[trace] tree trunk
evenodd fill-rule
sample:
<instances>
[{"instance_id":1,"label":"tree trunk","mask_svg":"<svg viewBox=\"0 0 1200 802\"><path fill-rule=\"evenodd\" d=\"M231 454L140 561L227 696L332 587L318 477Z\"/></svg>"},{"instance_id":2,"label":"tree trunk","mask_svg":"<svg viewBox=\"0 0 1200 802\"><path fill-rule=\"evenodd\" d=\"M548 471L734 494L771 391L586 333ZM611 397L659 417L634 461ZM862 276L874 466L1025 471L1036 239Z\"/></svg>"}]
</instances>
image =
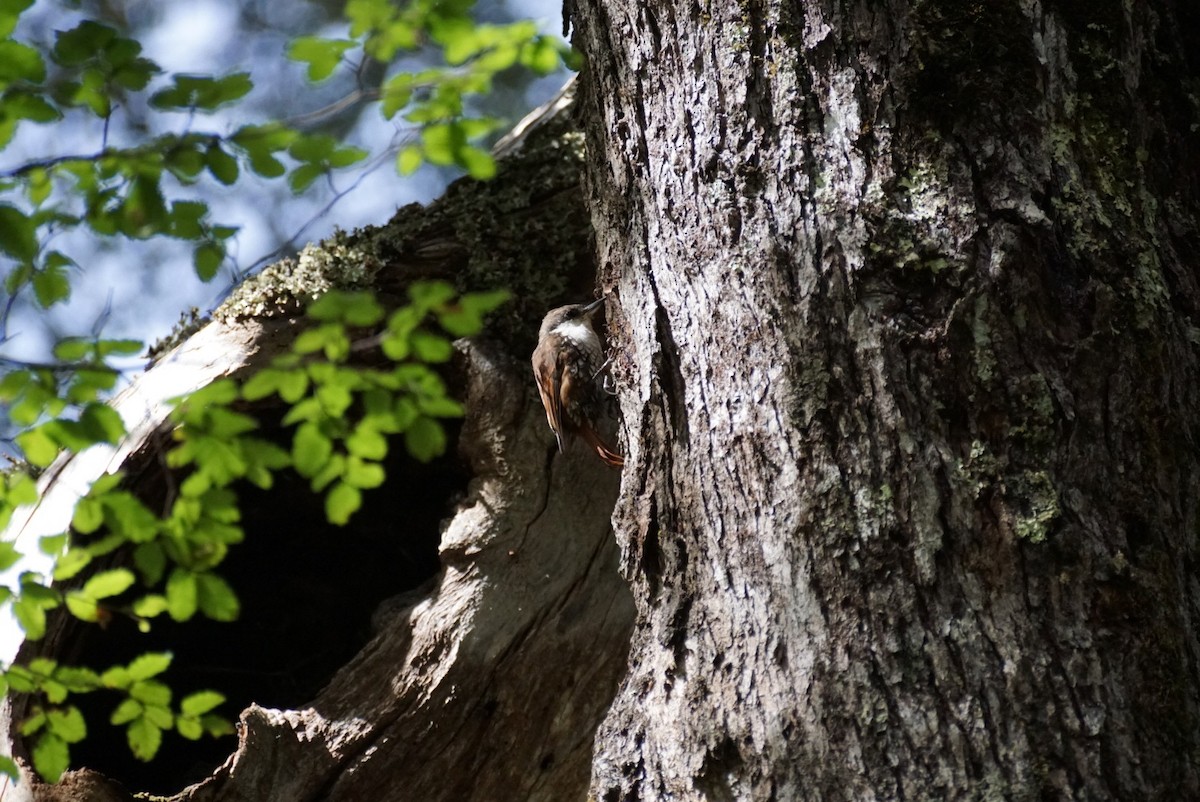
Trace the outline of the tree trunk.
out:
<instances>
[{"instance_id":1,"label":"tree trunk","mask_svg":"<svg viewBox=\"0 0 1200 802\"><path fill-rule=\"evenodd\" d=\"M1200 13L1184 2L948 1L691 3L575 0L569 18L588 64L580 95L590 156L589 189L629 453L614 522L638 612L628 673L597 738L591 790L597 800L1076 799L1197 798L1200 793L1200 586L1197 582L1200 259L1198 159Z\"/></svg>"},{"instance_id":2,"label":"tree trunk","mask_svg":"<svg viewBox=\"0 0 1200 802\"><path fill-rule=\"evenodd\" d=\"M1196 574L1200 208L1197 149L1200 14L1182 2L892 0L708 6L577 0L569 16L588 62L582 89L590 203L624 421L626 462L613 521L637 616L624 668L632 612L604 520L617 478L581 451L556 458L524 364L538 316L551 304L587 299L592 263L576 184L577 138L562 127L486 188L460 189L430 211L406 209L385 229L333 243L316 261L369 268L384 297L413 275L469 275L468 288L510 285L519 299L495 337L463 352L469 407L463 440L471 484L441 537L438 575L376 618L377 635L322 689L292 705L249 706L234 756L179 800L583 799L593 730L626 671L590 756L595 800L1148 799L1200 796L1200 587ZM406 502L389 496L369 519L386 537L411 530ZM346 587L315 594L314 616L344 606ZM259 300L245 296L239 314L260 314Z\"/></svg>"}]
</instances>

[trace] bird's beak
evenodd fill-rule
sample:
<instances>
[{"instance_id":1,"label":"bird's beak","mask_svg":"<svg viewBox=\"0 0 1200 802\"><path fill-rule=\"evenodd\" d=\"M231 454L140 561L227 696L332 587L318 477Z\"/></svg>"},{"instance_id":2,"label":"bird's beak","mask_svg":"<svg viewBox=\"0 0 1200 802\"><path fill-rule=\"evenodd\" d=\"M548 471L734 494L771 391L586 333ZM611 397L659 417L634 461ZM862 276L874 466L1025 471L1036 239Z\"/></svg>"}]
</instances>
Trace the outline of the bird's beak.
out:
<instances>
[{"instance_id":1,"label":"bird's beak","mask_svg":"<svg viewBox=\"0 0 1200 802\"><path fill-rule=\"evenodd\" d=\"M583 307L583 313L590 316L602 307L605 301L605 298L601 298Z\"/></svg>"}]
</instances>

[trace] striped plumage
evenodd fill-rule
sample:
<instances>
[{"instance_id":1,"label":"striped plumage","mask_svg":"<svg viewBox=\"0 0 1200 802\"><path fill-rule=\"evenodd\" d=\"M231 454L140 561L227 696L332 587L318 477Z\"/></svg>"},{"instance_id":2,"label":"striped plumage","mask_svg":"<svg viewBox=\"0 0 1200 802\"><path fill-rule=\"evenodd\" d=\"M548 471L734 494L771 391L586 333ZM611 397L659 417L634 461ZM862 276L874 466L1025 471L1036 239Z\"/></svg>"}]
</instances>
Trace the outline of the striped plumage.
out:
<instances>
[{"instance_id":1,"label":"striped plumage","mask_svg":"<svg viewBox=\"0 0 1200 802\"><path fill-rule=\"evenodd\" d=\"M549 425L556 436L560 452L564 452L571 435L579 435L607 465L614 467L623 466L623 458L607 445L596 431L595 426L603 405L603 388L600 374L604 363L603 347L593 325L592 317L603 303L602 299L587 305L578 304L555 308L544 317L539 333L539 340L532 357L533 370Z\"/></svg>"}]
</instances>

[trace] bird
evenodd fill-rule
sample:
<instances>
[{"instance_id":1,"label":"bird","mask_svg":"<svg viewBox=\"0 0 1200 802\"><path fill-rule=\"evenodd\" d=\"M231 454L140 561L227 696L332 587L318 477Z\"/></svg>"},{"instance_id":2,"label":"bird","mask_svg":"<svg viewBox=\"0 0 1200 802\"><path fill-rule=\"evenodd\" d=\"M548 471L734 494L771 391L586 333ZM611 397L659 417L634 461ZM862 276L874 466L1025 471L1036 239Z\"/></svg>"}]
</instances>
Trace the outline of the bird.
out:
<instances>
[{"instance_id":1,"label":"bird","mask_svg":"<svg viewBox=\"0 0 1200 802\"><path fill-rule=\"evenodd\" d=\"M606 364L602 344L593 324L593 317L603 304L603 298L592 303L561 306L548 312L541 323L537 345L532 354L532 367L549 426L556 436L559 452L564 454L570 435L580 436L604 463L616 469L624 465L624 458L605 443L595 428L603 410L604 391L600 374Z\"/></svg>"}]
</instances>

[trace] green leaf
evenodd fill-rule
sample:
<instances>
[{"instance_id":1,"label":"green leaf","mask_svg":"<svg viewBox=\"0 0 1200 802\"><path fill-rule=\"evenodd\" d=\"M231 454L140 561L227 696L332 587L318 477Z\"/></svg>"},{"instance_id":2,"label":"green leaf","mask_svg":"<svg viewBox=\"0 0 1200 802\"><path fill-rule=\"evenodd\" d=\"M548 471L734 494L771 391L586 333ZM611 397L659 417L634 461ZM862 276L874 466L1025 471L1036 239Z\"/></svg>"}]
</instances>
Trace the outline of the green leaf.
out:
<instances>
[{"instance_id":1,"label":"green leaf","mask_svg":"<svg viewBox=\"0 0 1200 802\"><path fill-rule=\"evenodd\" d=\"M21 724L20 729L21 735L26 736L32 735L43 728L48 720L44 710L40 708L35 708L35 712Z\"/></svg>"},{"instance_id":2,"label":"green leaf","mask_svg":"<svg viewBox=\"0 0 1200 802\"><path fill-rule=\"evenodd\" d=\"M168 230L167 211L158 176L142 174L134 178L130 185L124 201L120 208L119 221L119 230L127 236L135 238L145 238Z\"/></svg>"},{"instance_id":3,"label":"green leaf","mask_svg":"<svg viewBox=\"0 0 1200 802\"><path fill-rule=\"evenodd\" d=\"M431 418L420 416L405 430L404 434L407 451L420 462L427 462L444 453L446 446L446 437L441 425Z\"/></svg>"},{"instance_id":4,"label":"green leaf","mask_svg":"<svg viewBox=\"0 0 1200 802\"><path fill-rule=\"evenodd\" d=\"M40 95L18 90L10 90L3 99L2 104L4 115L12 118L27 120L37 123L47 123L56 121L62 118L61 112ZM40 187L31 198L35 204L40 204L49 193L50 187L49 174L44 170L32 170L29 175L31 183Z\"/></svg>"},{"instance_id":5,"label":"green leaf","mask_svg":"<svg viewBox=\"0 0 1200 802\"><path fill-rule=\"evenodd\" d=\"M59 448L58 444L48 436L45 426L41 426L18 434L15 439L29 463L37 467L45 467L51 464L57 455Z\"/></svg>"},{"instance_id":6,"label":"green leaf","mask_svg":"<svg viewBox=\"0 0 1200 802\"><path fill-rule=\"evenodd\" d=\"M147 708L154 706L163 707L170 704L171 696L171 689L161 682L153 680L139 680L133 682L129 689L130 696L139 701Z\"/></svg>"},{"instance_id":7,"label":"green leaf","mask_svg":"<svg viewBox=\"0 0 1200 802\"><path fill-rule=\"evenodd\" d=\"M308 64L308 77L311 81L318 82L326 79L332 74L345 52L357 46L357 42L352 40L334 40L308 36L294 39L288 49L287 55L290 59Z\"/></svg>"},{"instance_id":8,"label":"green leaf","mask_svg":"<svg viewBox=\"0 0 1200 802\"><path fill-rule=\"evenodd\" d=\"M136 543L147 542L159 533L159 519L137 498L127 491L111 491L102 498L107 511L106 520L113 531Z\"/></svg>"},{"instance_id":9,"label":"green leaf","mask_svg":"<svg viewBox=\"0 0 1200 802\"><path fill-rule=\"evenodd\" d=\"M39 640L45 635L46 617L44 608L32 599L23 596L17 597L13 604L13 612L19 624L24 631L27 639L33 641Z\"/></svg>"},{"instance_id":10,"label":"green leaf","mask_svg":"<svg viewBox=\"0 0 1200 802\"><path fill-rule=\"evenodd\" d=\"M150 761L157 752L161 744L162 738L162 730L143 716L131 722L127 730L127 739L134 756L143 761Z\"/></svg>"},{"instance_id":11,"label":"green leaf","mask_svg":"<svg viewBox=\"0 0 1200 802\"><path fill-rule=\"evenodd\" d=\"M92 497L85 497L78 502L74 511L72 519L72 527L81 534L89 534L96 531L103 524L104 516L104 510L103 505L99 499ZM76 550L80 553L85 555L90 559L90 555L83 550ZM66 576L59 577L56 570L56 578L64 579L70 577Z\"/></svg>"},{"instance_id":12,"label":"green leaf","mask_svg":"<svg viewBox=\"0 0 1200 802\"><path fill-rule=\"evenodd\" d=\"M123 88L132 91L141 91L147 86L153 76L162 72L158 65L146 58L135 58L124 63L113 72L113 80ZM140 53L140 44L136 50Z\"/></svg>"},{"instance_id":13,"label":"green leaf","mask_svg":"<svg viewBox=\"0 0 1200 802\"><path fill-rule=\"evenodd\" d=\"M81 592L89 598L96 600L107 598L118 595L126 590L134 583L135 579L133 572L127 569L122 568L102 572L88 579Z\"/></svg>"},{"instance_id":14,"label":"green leaf","mask_svg":"<svg viewBox=\"0 0 1200 802\"><path fill-rule=\"evenodd\" d=\"M381 112L385 118L389 120L408 105L412 97L413 91L414 76L410 73L401 73L388 80L384 85L381 97Z\"/></svg>"},{"instance_id":15,"label":"green leaf","mask_svg":"<svg viewBox=\"0 0 1200 802\"><path fill-rule=\"evenodd\" d=\"M225 257L225 248L220 242L202 242L194 251L193 263L196 274L201 280L206 282L215 277Z\"/></svg>"},{"instance_id":16,"label":"green leaf","mask_svg":"<svg viewBox=\"0 0 1200 802\"><path fill-rule=\"evenodd\" d=\"M61 738L67 744L76 743L83 740L86 736L86 725L80 710L74 706L69 706L63 709L51 710L47 714L49 731Z\"/></svg>"},{"instance_id":17,"label":"green leaf","mask_svg":"<svg viewBox=\"0 0 1200 802\"><path fill-rule=\"evenodd\" d=\"M205 230L204 219L208 212L207 204L197 201L176 201L171 204L169 216L170 223L168 235L181 239L198 240L205 236Z\"/></svg>"},{"instance_id":18,"label":"green leaf","mask_svg":"<svg viewBox=\"0 0 1200 802\"><path fill-rule=\"evenodd\" d=\"M564 55L559 44L549 37L538 37L532 41L525 44L520 51L520 63L536 73L542 75L548 75L557 69Z\"/></svg>"},{"instance_id":19,"label":"green leaf","mask_svg":"<svg viewBox=\"0 0 1200 802\"><path fill-rule=\"evenodd\" d=\"M127 669L122 666L114 666L104 671L101 677L101 682L105 688L120 689L128 687L131 681Z\"/></svg>"},{"instance_id":20,"label":"green leaf","mask_svg":"<svg viewBox=\"0 0 1200 802\"><path fill-rule=\"evenodd\" d=\"M54 356L61 361L70 362L80 361L86 358L93 352L93 343L87 339L71 337L59 340L55 345L53 351Z\"/></svg>"},{"instance_id":21,"label":"green leaf","mask_svg":"<svg viewBox=\"0 0 1200 802\"><path fill-rule=\"evenodd\" d=\"M146 344L141 341L134 339L105 339L96 341L95 345L98 355L102 357L113 355L136 355L144 350Z\"/></svg>"},{"instance_id":22,"label":"green leaf","mask_svg":"<svg viewBox=\"0 0 1200 802\"><path fill-rule=\"evenodd\" d=\"M98 399L100 393L110 390L115 386L118 375L115 371L97 369L79 368L70 380L66 389L65 399L72 404L81 404Z\"/></svg>"},{"instance_id":23,"label":"green leaf","mask_svg":"<svg viewBox=\"0 0 1200 802\"><path fill-rule=\"evenodd\" d=\"M142 618L153 618L167 611L167 601L164 596L157 594L149 594L133 602L132 610L135 615Z\"/></svg>"},{"instance_id":24,"label":"green leaf","mask_svg":"<svg viewBox=\"0 0 1200 802\"><path fill-rule=\"evenodd\" d=\"M56 561L53 575L56 580L61 581L72 578L91 562L93 556L85 549L73 548Z\"/></svg>"},{"instance_id":25,"label":"green leaf","mask_svg":"<svg viewBox=\"0 0 1200 802\"><path fill-rule=\"evenodd\" d=\"M141 573L145 584L150 585L156 584L161 578L165 570L166 564L166 558L162 546L154 541L140 544L134 551L133 557L135 565Z\"/></svg>"},{"instance_id":26,"label":"green leaf","mask_svg":"<svg viewBox=\"0 0 1200 802\"><path fill-rule=\"evenodd\" d=\"M58 666L54 672L54 678L61 683L72 692L79 693L87 692L98 689L101 685L99 676L96 672L86 668L73 666Z\"/></svg>"},{"instance_id":27,"label":"green leaf","mask_svg":"<svg viewBox=\"0 0 1200 802\"><path fill-rule=\"evenodd\" d=\"M363 149L351 146L344 146L338 148L330 154L327 162L329 166L336 169L348 167L365 159L370 153Z\"/></svg>"},{"instance_id":28,"label":"green leaf","mask_svg":"<svg viewBox=\"0 0 1200 802\"><path fill-rule=\"evenodd\" d=\"M188 716L199 716L209 712L217 707L225 701L225 697L216 691L204 690L192 694L184 698L179 705L182 713Z\"/></svg>"},{"instance_id":29,"label":"green leaf","mask_svg":"<svg viewBox=\"0 0 1200 802\"><path fill-rule=\"evenodd\" d=\"M457 337L470 336L479 332L482 328L484 316L509 300L512 294L506 290L496 290L496 291L466 294L459 298L458 303L449 305L437 312L438 322L447 331Z\"/></svg>"},{"instance_id":30,"label":"green leaf","mask_svg":"<svg viewBox=\"0 0 1200 802\"><path fill-rule=\"evenodd\" d=\"M69 536L66 532L60 534L41 536L38 541L38 548L40 552L48 556L54 557L58 555L66 544Z\"/></svg>"},{"instance_id":31,"label":"green leaf","mask_svg":"<svg viewBox=\"0 0 1200 802\"><path fill-rule=\"evenodd\" d=\"M84 106L91 110L97 117L108 118L112 111L112 100L110 96L105 74L96 68L88 68L83 71L80 82L74 86L74 93L66 102L78 106Z\"/></svg>"},{"instance_id":32,"label":"green leaf","mask_svg":"<svg viewBox=\"0 0 1200 802\"><path fill-rule=\"evenodd\" d=\"M310 483L311 489L315 492L319 492L323 490L335 480L340 478L344 474L346 458L340 454L334 454L326 465L316 476L312 477Z\"/></svg>"},{"instance_id":33,"label":"green leaf","mask_svg":"<svg viewBox=\"0 0 1200 802\"><path fill-rule=\"evenodd\" d=\"M176 718L175 725L177 730L181 736L189 740L197 740L202 736L204 731L203 726L198 718L180 716Z\"/></svg>"},{"instance_id":34,"label":"green leaf","mask_svg":"<svg viewBox=\"0 0 1200 802\"><path fill-rule=\"evenodd\" d=\"M401 176L408 176L413 174L420 168L424 161L424 157L423 152L420 147L414 145L410 145L401 149L397 157L397 170Z\"/></svg>"},{"instance_id":35,"label":"green leaf","mask_svg":"<svg viewBox=\"0 0 1200 802\"><path fill-rule=\"evenodd\" d=\"M235 158L224 151L218 143L211 143L205 153L205 160L210 173L221 183L227 186L234 184L238 178L239 172L238 162Z\"/></svg>"},{"instance_id":36,"label":"green leaf","mask_svg":"<svg viewBox=\"0 0 1200 802\"><path fill-rule=\"evenodd\" d=\"M142 654L133 660L127 667L129 677L134 680L144 680L162 673L168 669L173 659L172 652L159 652Z\"/></svg>"},{"instance_id":37,"label":"green leaf","mask_svg":"<svg viewBox=\"0 0 1200 802\"><path fill-rule=\"evenodd\" d=\"M347 523L352 514L360 508L362 503L361 490L345 482L338 482L329 492L326 497L326 515L329 522L339 526Z\"/></svg>"},{"instance_id":38,"label":"green leaf","mask_svg":"<svg viewBox=\"0 0 1200 802\"><path fill-rule=\"evenodd\" d=\"M174 727L175 719L169 708L159 705L147 705L143 715L149 721L161 729L166 730Z\"/></svg>"},{"instance_id":39,"label":"green leaf","mask_svg":"<svg viewBox=\"0 0 1200 802\"><path fill-rule=\"evenodd\" d=\"M205 730L213 737L219 737L234 734L235 730L231 722L217 715L212 714L208 714L201 717L201 722Z\"/></svg>"},{"instance_id":40,"label":"green leaf","mask_svg":"<svg viewBox=\"0 0 1200 802\"><path fill-rule=\"evenodd\" d=\"M275 178L283 175L286 171L285 165L266 151L257 149L248 151L251 169L260 176L267 178Z\"/></svg>"},{"instance_id":41,"label":"green leaf","mask_svg":"<svg viewBox=\"0 0 1200 802\"><path fill-rule=\"evenodd\" d=\"M195 574L182 568L175 568L167 580L166 593L169 614L175 621L184 621L190 619L195 613L198 607L198 587Z\"/></svg>"},{"instance_id":42,"label":"green leaf","mask_svg":"<svg viewBox=\"0 0 1200 802\"><path fill-rule=\"evenodd\" d=\"M242 392L243 398L250 401L258 400L275 393L290 403L298 401L306 392L308 385L308 376L303 369L291 369L265 368L256 373L243 385Z\"/></svg>"},{"instance_id":43,"label":"green leaf","mask_svg":"<svg viewBox=\"0 0 1200 802\"><path fill-rule=\"evenodd\" d=\"M344 326L339 323L327 323L302 332L294 341L292 347L293 353L303 355L323 350L330 361L342 361L350 352L350 342ZM312 364L310 371L317 366ZM316 374L312 374L313 378L317 378Z\"/></svg>"},{"instance_id":44,"label":"green leaf","mask_svg":"<svg viewBox=\"0 0 1200 802\"><path fill-rule=\"evenodd\" d=\"M416 401L421 412L432 417L444 417L451 418L462 417L466 411L460 403L448 397L433 397L431 398L420 398Z\"/></svg>"},{"instance_id":45,"label":"green leaf","mask_svg":"<svg viewBox=\"0 0 1200 802\"><path fill-rule=\"evenodd\" d=\"M69 613L82 621L91 622L97 622L100 618L100 611L99 606L95 600L83 596L76 592L69 592L65 598L65 603Z\"/></svg>"},{"instance_id":46,"label":"green leaf","mask_svg":"<svg viewBox=\"0 0 1200 802\"><path fill-rule=\"evenodd\" d=\"M325 169L321 164L305 163L295 168L289 176L288 179L289 186L294 193L299 194L303 192L315 181L324 174Z\"/></svg>"},{"instance_id":47,"label":"green leaf","mask_svg":"<svg viewBox=\"0 0 1200 802\"><path fill-rule=\"evenodd\" d=\"M306 394L308 387L308 375L303 369L291 369L283 372L278 383L278 393L283 400L293 404L300 400Z\"/></svg>"},{"instance_id":48,"label":"green leaf","mask_svg":"<svg viewBox=\"0 0 1200 802\"><path fill-rule=\"evenodd\" d=\"M50 679L43 680L41 689L48 701L53 704L60 704L66 699L69 694L67 688L57 681Z\"/></svg>"},{"instance_id":49,"label":"green leaf","mask_svg":"<svg viewBox=\"0 0 1200 802\"><path fill-rule=\"evenodd\" d=\"M76 27L67 31L55 31L56 42L51 55L57 63L66 66L78 65L103 52L104 48L118 36L116 30L92 20L85 20Z\"/></svg>"},{"instance_id":50,"label":"green leaf","mask_svg":"<svg viewBox=\"0 0 1200 802\"><path fill-rule=\"evenodd\" d=\"M205 156L189 142L180 144L167 150L164 156L165 166L178 178L185 183L191 183L205 167Z\"/></svg>"},{"instance_id":51,"label":"green leaf","mask_svg":"<svg viewBox=\"0 0 1200 802\"><path fill-rule=\"evenodd\" d=\"M20 778L20 772L16 763L9 757L4 755L0 755L0 773L6 776L14 783L18 782Z\"/></svg>"},{"instance_id":52,"label":"green leaf","mask_svg":"<svg viewBox=\"0 0 1200 802\"><path fill-rule=\"evenodd\" d=\"M327 415L333 418L342 418L354 399L353 387L331 381L318 387L315 392L318 399Z\"/></svg>"},{"instance_id":53,"label":"green leaf","mask_svg":"<svg viewBox=\"0 0 1200 802\"><path fill-rule=\"evenodd\" d=\"M48 782L53 783L58 781L69 766L69 749L67 744L60 736L44 731L32 749L32 758L34 767L42 778Z\"/></svg>"},{"instance_id":54,"label":"green leaf","mask_svg":"<svg viewBox=\"0 0 1200 802\"><path fill-rule=\"evenodd\" d=\"M12 468L8 468L5 475L0 474L0 486L7 482L8 486L7 493L8 504L19 505L31 504L38 500L38 492L35 480L28 473Z\"/></svg>"},{"instance_id":55,"label":"green leaf","mask_svg":"<svg viewBox=\"0 0 1200 802\"><path fill-rule=\"evenodd\" d=\"M315 423L307 422L298 427L294 436L292 454L294 468L302 476L310 478L316 475L328 462L333 452L333 445L329 438L323 434Z\"/></svg>"},{"instance_id":56,"label":"green leaf","mask_svg":"<svg viewBox=\"0 0 1200 802\"><path fill-rule=\"evenodd\" d=\"M467 143L460 127L456 125L447 123L437 123L426 126L421 132L421 137L424 155L429 162L437 165L448 166L456 163L458 151Z\"/></svg>"},{"instance_id":57,"label":"green leaf","mask_svg":"<svg viewBox=\"0 0 1200 802\"><path fill-rule=\"evenodd\" d=\"M4 571L16 564L21 559L22 555L11 541L0 541L0 571Z\"/></svg>"},{"instance_id":58,"label":"green leaf","mask_svg":"<svg viewBox=\"0 0 1200 802\"><path fill-rule=\"evenodd\" d=\"M313 301L305 311L308 316L321 321L343 322L351 326L368 327L377 325L384 318L384 310L371 292L330 291Z\"/></svg>"},{"instance_id":59,"label":"green leaf","mask_svg":"<svg viewBox=\"0 0 1200 802\"><path fill-rule=\"evenodd\" d=\"M410 338L410 344L417 357L422 361L430 363L440 363L448 361L453 355L453 347L451 342L443 337L422 331L414 331Z\"/></svg>"},{"instance_id":60,"label":"green leaf","mask_svg":"<svg viewBox=\"0 0 1200 802\"><path fill-rule=\"evenodd\" d=\"M118 412L111 406L97 402L91 402L86 405L80 416L80 423L86 434L96 441L115 445L119 443L126 433L125 426Z\"/></svg>"},{"instance_id":61,"label":"green leaf","mask_svg":"<svg viewBox=\"0 0 1200 802\"><path fill-rule=\"evenodd\" d=\"M173 85L152 95L150 101L152 106L162 109L191 108L204 111L213 111L222 105L239 99L245 95L254 87L248 73L235 73L219 78L215 78L208 76L179 74L172 76Z\"/></svg>"},{"instance_id":62,"label":"green leaf","mask_svg":"<svg viewBox=\"0 0 1200 802\"><path fill-rule=\"evenodd\" d=\"M228 622L236 620L240 613L240 605L232 589L225 580L216 574L208 573L197 574L199 606L203 613L209 618L217 621Z\"/></svg>"},{"instance_id":63,"label":"green leaf","mask_svg":"<svg viewBox=\"0 0 1200 802\"><path fill-rule=\"evenodd\" d=\"M362 489L369 489L381 486L385 479L385 472L381 465L374 462L365 462L355 457L347 459L344 482L354 487Z\"/></svg>"},{"instance_id":64,"label":"green leaf","mask_svg":"<svg viewBox=\"0 0 1200 802\"><path fill-rule=\"evenodd\" d=\"M408 295L413 304L421 314L453 299L455 295L455 291L452 285L443 281L431 281L423 280L414 282L409 288ZM396 321L399 314L399 311L392 319L391 323ZM393 330L397 329L392 325Z\"/></svg>"},{"instance_id":65,"label":"green leaf","mask_svg":"<svg viewBox=\"0 0 1200 802\"><path fill-rule=\"evenodd\" d=\"M347 437L345 443L349 454L365 459L380 461L386 456L388 449L387 439L380 431L367 424L359 424L351 434Z\"/></svg>"},{"instance_id":66,"label":"green leaf","mask_svg":"<svg viewBox=\"0 0 1200 802\"><path fill-rule=\"evenodd\" d=\"M309 163L324 163L335 150L337 142L332 136L319 134L310 134L297 137L288 148L288 153L297 161Z\"/></svg>"},{"instance_id":67,"label":"green leaf","mask_svg":"<svg viewBox=\"0 0 1200 802\"><path fill-rule=\"evenodd\" d=\"M456 162L466 170L470 176L478 180L488 180L496 176L497 170L497 165L491 154L480 148L468 145L459 149L456 155Z\"/></svg>"},{"instance_id":68,"label":"green leaf","mask_svg":"<svg viewBox=\"0 0 1200 802\"><path fill-rule=\"evenodd\" d=\"M26 81L32 83L41 83L45 78L45 64L38 50L27 45L8 39L0 40L0 87L16 81Z\"/></svg>"},{"instance_id":69,"label":"green leaf","mask_svg":"<svg viewBox=\"0 0 1200 802\"><path fill-rule=\"evenodd\" d=\"M33 0L0 0L0 37L7 37L11 35L22 12L28 9L33 4Z\"/></svg>"},{"instance_id":70,"label":"green leaf","mask_svg":"<svg viewBox=\"0 0 1200 802\"><path fill-rule=\"evenodd\" d=\"M35 223L32 219L16 208L8 204L0 204L0 250L20 261L32 261L37 254L38 248Z\"/></svg>"},{"instance_id":71,"label":"green leaf","mask_svg":"<svg viewBox=\"0 0 1200 802\"><path fill-rule=\"evenodd\" d=\"M117 726L125 724L138 718L142 715L144 708L142 704L136 700L131 698L126 698L119 704L110 717L110 723Z\"/></svg>"}]
</instances>

